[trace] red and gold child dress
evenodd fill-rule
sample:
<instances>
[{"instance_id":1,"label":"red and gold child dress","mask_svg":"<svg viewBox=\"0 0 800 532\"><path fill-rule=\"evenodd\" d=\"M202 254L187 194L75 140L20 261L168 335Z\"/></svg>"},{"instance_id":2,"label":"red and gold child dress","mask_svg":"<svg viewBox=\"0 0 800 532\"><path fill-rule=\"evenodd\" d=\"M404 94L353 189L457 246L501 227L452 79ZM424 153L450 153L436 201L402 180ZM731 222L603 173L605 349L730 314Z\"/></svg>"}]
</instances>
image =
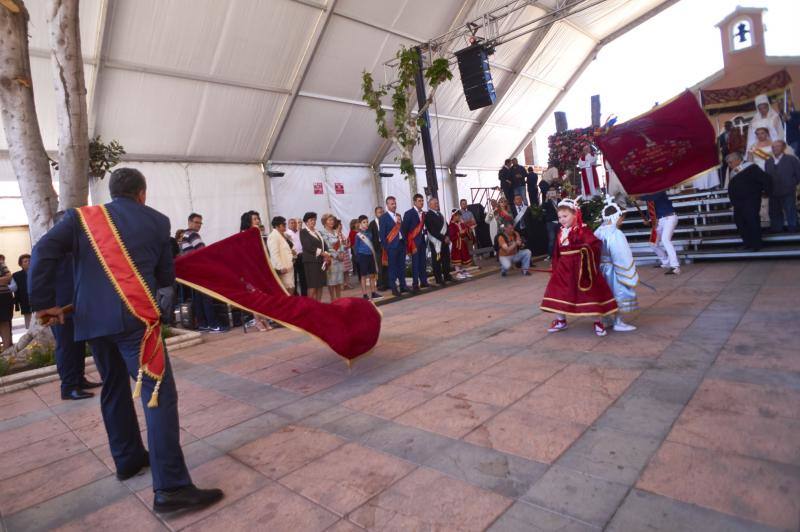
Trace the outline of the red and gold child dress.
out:
<instances>
[{"instance_id":1,"label":"red and gold child dress","mask_svg":"<svg viewBox=\"0 0 800 532\"><path fill-rule=\"evenodd\" d=\"M591 229L583 224L580 209L574 200L566 199L557 204L560 209L566 207L572 210L576 215L576 221L571 228L560 227L552 258L552 273L544 294L540 308L545 311L558 314L548 331L557 332L567 328L566 316L596 316L600 317L615 313L618 309L615 298L599 268L602 242L596 238ZM606 332L603 322L599 320L594 323L595 333L599 336L605 336Z\"/></svg>"},{"instance_id":2,"label":"red and gold child dress","mask_svg":"<svg viewBox=\"0 0 800 532\"><path fill-rule=\"evenodd\" d=\"M458 210L454 210L451 216L450 222L448 226L448 235L451 242L451 246L450 261L456 270L456 277L459 279L465 279L470 277L465 268L471 266L473 262L470 250L470 229L466 224L461 221L460 213Z\"/></svg>"}]
</instances>

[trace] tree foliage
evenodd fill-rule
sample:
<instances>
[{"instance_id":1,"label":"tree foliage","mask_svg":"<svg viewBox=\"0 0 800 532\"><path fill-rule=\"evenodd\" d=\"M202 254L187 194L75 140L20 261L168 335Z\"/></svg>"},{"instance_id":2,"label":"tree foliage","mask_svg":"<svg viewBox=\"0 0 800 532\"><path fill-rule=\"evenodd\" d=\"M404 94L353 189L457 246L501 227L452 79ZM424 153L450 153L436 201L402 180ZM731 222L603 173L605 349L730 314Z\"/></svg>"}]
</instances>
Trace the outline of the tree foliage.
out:
<instances>
[{"instance_id":1,"label":"tree foliage","mask_svg":"<svg viewBox=\"0 0 800 532\"><path fill-rule=\"evenodd\" d=\"M423 114L432 103L436 90L444 82L452 79L453 75L450 69L449 61L443 57L435 58L423 72L424 78L430 89L426 100L419 111L413 111L413 96L415 92L415 76L418 71L420 49L401 46L395 57L397 61L397 80L386 84L376 84L371 73L364 70L362 77L362 98L375 113L378 134L383 138L391 141L399 151L400 170L409 180L413 180L416 188L416 174L413 163L413 151L420 138L420 129L424 124ZM392 115L390 124L383 103L386 96L390 96Z\"/></svg>"}]
</instances>

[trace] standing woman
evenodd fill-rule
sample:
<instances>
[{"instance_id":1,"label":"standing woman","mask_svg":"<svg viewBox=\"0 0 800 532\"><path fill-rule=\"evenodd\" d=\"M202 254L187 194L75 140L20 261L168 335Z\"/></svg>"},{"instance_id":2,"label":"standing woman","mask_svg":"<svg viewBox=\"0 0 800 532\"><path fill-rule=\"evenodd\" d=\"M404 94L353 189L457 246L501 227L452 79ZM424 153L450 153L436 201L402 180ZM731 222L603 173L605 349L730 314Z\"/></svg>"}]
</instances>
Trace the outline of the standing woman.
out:
<instances>
[{"instance_id":1,"label":"standing woman","mask_svg":"<svg viewBox=\"0 0 800 532\"><path fill-rule=\"evenodd\" d=\"M258 212L254 211L248 211L243 213L240 220L240 231L245 231L254 227L258 229L262 237L262 241L264 238L264 229ZM264 316L254 315L253 319L246 324L246 327L256 327L261 333L273 329L273 328L269 321Z\"/></svg>"},{"instance_id":2,"label":"standing woman","mask_svg":"<svg viewBox=\"0 0 800 532\"><path fill-rule=\"evenodd\" d=\"M272 219L271 224L273 231L268 235L267 246L271 262L275 271L279 276L282 284L288 293L292 293L295 287L294 282L294 262L295 254L292 248L292 240L286 235L287 223L285 217L277 216Z\"/></svg>"},{"instance_id":3,"label":"standing woman","mask_svg":"<svg viewBox=\"0 0 800 532\"><path fill-rule=\"evenodd\" d=\"M349 233L345 236L342 220L336 219L335 231L340 242L340 248L342 252L343 277L344 279L343 283L345 288L349 289L353 288L350 283L351 274L353 269L352 251L351 253L352 246ZM351 233L354 226L351 221ZM356 235L352 235L354 239Z\"/></svg>"},{"instance_id":4,"label":"standing woman","mask_svg":"<svg viewBox=\"0 0 800 532\"><path fill-rule=\"evenodd\" d=\"M4 257L0 255L0 338L3 350L8 349L12 344L12 322L14 306L14 302L13 295L9 287L12 280L12 274L6 266L4 261Z\"/></svg>"},{"instance_id":5,"label":"standing woman","mask_svg":"<svg viewBox=\"0 0 800 532\"><path fill-rule=\"evenodd\" d=\"M323 267L330 261L330 255L326 250L326 246L323 237L316 230L317 213L313 212L306 212L303 218L305 227L299 232L302 246L302 259L308 293L308 296L318 301L322 299L322 288L326 283L326 275Z\"/></svg>"},{"instance_id":6,"label":"standing woman","mask_svg":"<svg viewBox=\"0 0 800 532\"><path fill-rule=\"evenodd\" d=\"M327 271L327 284L331 302L341 297L341 293L344 276L343 259L342 254L344 250L338 234L336 228L337 219L331 214L324 214L322 218L323 227L321 233L323 239L325 243L326 249L330 250L331 258Z\"/></svg>"}]
</instances>

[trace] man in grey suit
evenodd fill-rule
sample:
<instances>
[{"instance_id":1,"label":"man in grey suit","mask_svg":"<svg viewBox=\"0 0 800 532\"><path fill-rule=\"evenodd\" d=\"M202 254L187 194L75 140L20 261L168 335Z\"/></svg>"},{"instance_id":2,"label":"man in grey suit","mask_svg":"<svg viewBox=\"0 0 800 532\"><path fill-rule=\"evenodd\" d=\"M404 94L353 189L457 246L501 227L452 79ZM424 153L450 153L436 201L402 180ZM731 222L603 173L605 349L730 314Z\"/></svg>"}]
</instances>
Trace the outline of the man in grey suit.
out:
<instances>
[{"instance_id":1,"label":"man in grey suit","mask_svg":"<svg viewBox=\"0 0 800 532\"><path fill-rule=\"evenodd\" d=\"M800 182L800 160L796 156L785 153L786 143L780 139L772 143L773 153L773 158L767 160L765 170L770 175L772 182L772 192L769 198L769 212L771 231L775 233L783 231L784 219L788 227L788 232L796 232L798 228L797 218L798 216L796 199L797 193L797 187Z\"/></svg>"}]
</instances>

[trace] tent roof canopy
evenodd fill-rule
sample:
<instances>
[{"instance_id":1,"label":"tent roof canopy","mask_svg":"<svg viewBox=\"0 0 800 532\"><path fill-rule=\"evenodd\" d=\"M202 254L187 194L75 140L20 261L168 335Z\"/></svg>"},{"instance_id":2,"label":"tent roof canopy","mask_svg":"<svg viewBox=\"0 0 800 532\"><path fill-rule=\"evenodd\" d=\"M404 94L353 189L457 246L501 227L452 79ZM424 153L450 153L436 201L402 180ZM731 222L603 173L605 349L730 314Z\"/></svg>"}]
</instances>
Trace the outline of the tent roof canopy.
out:
<instances>
[{"instance_id":1,"label":"tent roof canopy","mask_svg":"<svg viewBox=\"0 0 800 532\"><path fill-rule=\"evenodd\" d=\"M373 113L360 99L361 72L367 69L380 81L391 75L384 66L401 45L414 46L452 30L510 0L268 0L241 0L226 2L211 0L81 0L81 34L89 103L91 134L120 140L128 152L127 159L144 161L229 162L335 162L376 165L393 162L396 153L376 133ZM567 7L575 14L498 47L490 62L498 100L493 106L475 111L467 109L458 75L439 90L432 111L434 152L438 163L446 166L491 167L512 153L518 153L603 45L678 0L517 0L520 9L498 22L500 32ZM44 1L29 1L31 65L40 125L47 150L57 150L57 132ZM467 46L466 40L452 43L452 51ZM8 147L0 130L0 150ZM414 162L424 162L419 149Z\"/></svg>"}]
</instances>

